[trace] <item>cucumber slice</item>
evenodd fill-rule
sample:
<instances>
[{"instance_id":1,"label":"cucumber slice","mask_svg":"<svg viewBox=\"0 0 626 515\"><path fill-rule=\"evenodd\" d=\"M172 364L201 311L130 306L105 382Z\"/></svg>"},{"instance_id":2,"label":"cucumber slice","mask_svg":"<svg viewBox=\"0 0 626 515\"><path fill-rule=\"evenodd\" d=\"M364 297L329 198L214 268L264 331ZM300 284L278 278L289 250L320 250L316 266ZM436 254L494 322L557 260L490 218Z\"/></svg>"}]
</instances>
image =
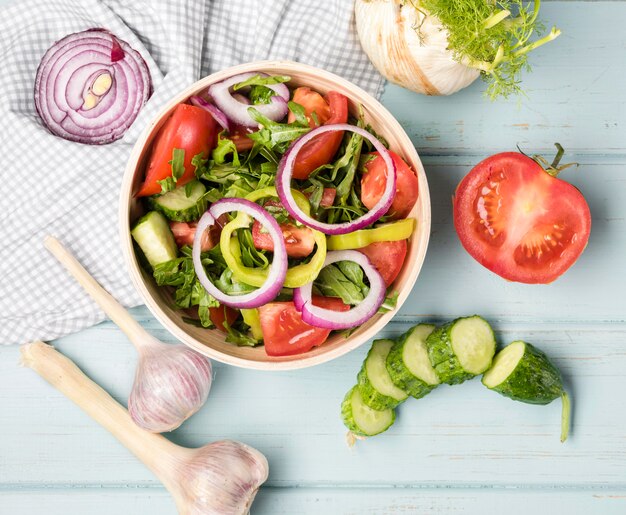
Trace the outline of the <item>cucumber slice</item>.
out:
<instances>
[{"instance_id":1,"label":"cucumber slice","mask_svg":"<svg viewBox=\"0 0 626 515\"><path fill-rule=\"evenodd\" d=\"M532 345L522 341L514 341L497 354L490 369L483 375L482 382L486 387L514 400L532 404L546 405L561 396L562 402L562 424L561 441L566 441L569 431L569 398L563 387L561 372L552 364L544 353Z\"/></svg>"},{"instance_id":2,"label":"cucumber slice","mask_svg":"<svg viewBox=\"0 0 626 515\"><path fill-rule=\"evenodd\" d=\"M206 210L206 200L202 197L206 191L204 184L199 181L193 181L188 184L177 188L164 194L149 197L148 201L152 208L162 213L170 220L182 222L188 222L198 220ZM186 195L187 189L189 187L189 196Z\"/></svg>"},{"instance_id":3,"label":"cucumber slice","mask_svg":"<svg viewBox=\"0 0 626 515\"><path fill-rule=\"evenodd\" d=\"M155 211L150 211L139 220L130 233L143 252L150 265L154 268L158 264L177 258L177 247L172 233L168 223L164 216L160 213Z\"/></svg>"},{"instance_id":4,"label":"cucumber slice","mask_svg":"<svg viewBox=\"0 0 626 515\"><path fill-rule=\"evenodd\" d=\"M440 383L435 371L430 362L425 341L435 328L432 324L418 324L406 333L393 345L386 359L386 366L393 383L408 394L418 399L426 395Z\"/></svg>"},{"instance_id":5,"label":"cucumber slice","mask_svg":"<svg viewBox=\"0 0 626 515\"><path fill-rule=\"evenodd\" d=\"M369 352L357 377L359 390L365 404L375 410L383 410L387 408L393 408L406 399L408 395L394 384L386 367L386 360L390 350L394 343L392 340L375 340Z\"/></svg>"},{"instance_id":6,"label":"cucumber slice","mask_svg":"<svg viewBox=\"0 0 626 515\"><path fill-rule=\"evenodd\" d=\"M430 361L441 381L450 384L458 384L477 375L482 373L490 367L495 351L496 343L492 328L481 316L474 315L469 317L460 318L436 329L426 340Z\"/></svg>"},{"instance_id":7,"label":"cucumber slice","mask_svg":"<svg viewBox=\"0 0 626 515\"><path fill-rule=\"evenodd\" d=\"M360 436L373 436L381 433L387 430L395 422L395 413L393 409L375 410L367 406L362 399L358 386L354 386L346 395L342 403L341 409L344 425L354 434Z\"/></svg>"}]
</instances>

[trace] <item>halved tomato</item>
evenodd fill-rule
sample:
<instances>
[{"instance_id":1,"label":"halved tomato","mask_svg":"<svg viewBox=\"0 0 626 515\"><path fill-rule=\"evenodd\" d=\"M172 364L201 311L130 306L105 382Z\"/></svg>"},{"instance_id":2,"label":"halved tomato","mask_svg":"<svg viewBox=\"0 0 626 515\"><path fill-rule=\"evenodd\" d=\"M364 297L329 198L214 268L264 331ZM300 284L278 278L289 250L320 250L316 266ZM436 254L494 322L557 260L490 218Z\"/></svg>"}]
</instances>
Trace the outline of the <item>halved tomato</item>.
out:
<instances>
[{"instance_id":1,"label":"halved tomato","mask_svg":"<svg viewBox=\"0 0 626 515\"><path fill-rule=\"evenodd\" d=\"M393 152L388 151L396 167L396 190L394 199L386 215L394 219L402 219L407 217L412 209L418 197L418 180L415 173L402 158ZM372 209L381 198L385 189L387 177L387 168L379 152L374 152L369 155L376 156L366 163L364 173L361 180L361 200L368 209Z\"/></svg>"},{"instance_id":2,"label":"halved tomato","mask_svg":"<svg viewBox=\"0 0 626 515\"><path fill-rule=\"evenodd\" d=\"M288 256L298 258L302 258L307 256L313 251L315 244L315 238L311 230L306 227L299 227L293 224L282 223L280 227L283 235ZM255 221L252 230L253 242L256 249L263 250L274 251L274 245L270 235L257 220Z\"/></svg>"},{"instance_id":3,"label":"halved tomato","mask_svg":"<svg viewBox=\"0 0 626 515\"><path fill-rule=\"evenodd\" d=\"M294 101L302 104L309 118L309 124L314 126L314 121L309 113L315 112L320 123L325 125L341 123L346 123L348 118L348 106L347 97L340 93L333 91L328 92L325 100L317 93L306 88L298 88L294 94ZM341 144L343 136L343 131L336 131L319 135L305 145L297 155L293 170L293 179L307 179L310 173L319 167L330 162ZM296 99L296 94L300 89L308 89L307 94L299 96L300 102ZM326 117L324 108L320 107L320 100L328 106L329 116Z\"/></svg>"},{"instance_id":4,"label":"halved tomato","mask_svg":"<svg viewBox=\"0 0 626 515\"><path fill-rule=\"evenodd\" d=\"M401 240L399 241L389 241L373 243L357 250L365 254L384 279L386 286L391 285L401 270L404 263L407 252L407 240Z\"/></svg>"},{"instance_id":5,"label":"halved tomato","mask_svg":"<svg viewBox=\"0 0 626 515\"><path fill-rule=\"evenodd\" d=\"M270 356L283 356L303 353L325 342L331 331L327 329L317 328L302 321L301 315L296 309L292 301L287 302L271 302L258 308L266 353ZM348 311L351 307L343 303L340 299L328 297L313 296L313 305L336 311Z\"/></svg>"},{"instance_id":6,"label":"halved tomato","mask_svg":"<svg viewBox=\"0 0 626 515\"><path fill-rule=\"evenodd\" d=\"M580 256L588 242L591 226L591 217L588 205L580 191L570 184L549 174L534 160L520 153L506 152L489 157L474 167L458 185L454 199L454 224L462 244L469 254L485 267L508 280L525 283L550 283L566 271Z\"/></svg>"},{"instance_id":7,"label":"halved tomato","mask_svg":"<svg viewBox=\"0 0 626 515\"><path fill-rule=\"evenodd\" d=\"M214 148L218 132L217 124L211 115L204 109L186 104L178 104L156 137L146 171L145 180L137 196L147 196L156 194L161 192L161 186L157 181L163 180L172 175L171 161L173 149L183 149L185 153L184 162L185 172L177 181L178 186L184 185L195 177L195 168L191 163L194 156L198 154L208 157L208 153Z\"/></svg>"},{"instance_id":8,"label":"halved tomato","mask_svg":"<svg viewBox=\"0 0 626 515\"><path fill-rule=\"evenodd\" d=\"M229 326L233 324L236 321L240 314L241 313L237 310L224 305L220 305L219 307L215 308L209 307L209 318L215 325L217 329L223 332L228 332L224 326L224 321L226 320Z\"/></svg>"}]
</instances>

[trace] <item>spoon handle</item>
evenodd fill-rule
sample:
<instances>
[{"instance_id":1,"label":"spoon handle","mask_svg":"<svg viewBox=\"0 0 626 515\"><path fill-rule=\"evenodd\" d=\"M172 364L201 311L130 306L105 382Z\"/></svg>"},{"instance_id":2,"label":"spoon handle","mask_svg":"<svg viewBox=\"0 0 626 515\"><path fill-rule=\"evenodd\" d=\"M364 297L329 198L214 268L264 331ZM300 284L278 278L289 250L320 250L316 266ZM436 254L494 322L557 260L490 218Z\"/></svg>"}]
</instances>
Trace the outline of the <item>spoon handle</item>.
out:
<instances>
[{"instance_id":1,"label":"spoon handle","mask_svg":"<svg viewBox=\"0 0 626 515\"><path fill-rule=\"evenodd\" d=\"M128 312L125 308L116 301L87 271L69 251L55 238L51 236L46 236L44 240L44 245L54 256L70 273L83 288L98 304L102 309L110 318L127 336L136 347L140 346L148 339L153 338Z\"/></svg>"}]
</instances>

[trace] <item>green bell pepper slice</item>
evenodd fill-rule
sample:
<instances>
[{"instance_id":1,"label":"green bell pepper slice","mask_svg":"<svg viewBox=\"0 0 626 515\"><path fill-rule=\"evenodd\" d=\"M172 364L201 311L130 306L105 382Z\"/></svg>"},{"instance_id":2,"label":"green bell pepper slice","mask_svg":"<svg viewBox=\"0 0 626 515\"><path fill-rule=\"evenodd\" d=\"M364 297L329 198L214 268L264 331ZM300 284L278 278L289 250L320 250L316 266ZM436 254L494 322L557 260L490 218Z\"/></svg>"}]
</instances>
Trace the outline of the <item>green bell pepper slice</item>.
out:
<instances>
[{"instance_id":1,"label":"green bell pepper slice","mask_svg":"<svg viewBox=\"0 0 626 515\"><path fill-rule=\"evenodd\" d=\"M328 237L327 242L328 250L338 250L357 249L367 246L372 243L387 241L398 241L406 239L412 235L415 225L415 219L411 218L401 220L381 225L371 229L365 229L342 235L333 235Z\"/></svg>"},{"instance_id":2,"label":"green bell pepper slice","mask_svg":"<svg viewBox=\"0 0 626 515\"><path fill-rule=\"evenodd\" d=\"M268 269L263 269L244 266L241 257L241 248L237 237L232 235L236 229L250 227L250 217L244 213L240 213L223 228L220 239L220 246L223 256L235 279L243 283L257 287L263 286L268 274ZM308 263L300 264L288 269L284 285L288 288L296 288L312 282L316 278L323 266L326 256L327 243L325 234L310 228L313 233L317 247L316 252ZM276 187L268 187L251 193L244 198L253 202L265 197L278 197ZM297 204L306 214L310 214L310 205L308 199L299 191L291 190Z\"/></svg>"},{"instance_id":3,"label":"green bell pepper slice","mask_svg":"<svg viewBox=\"0 0 626 515\"><path fill-rule=\"evenodd\" d=\"M240 309L244 321L250 328L253 338L259 340L263 340L263 334L260 321L260 317L257 309L255 307L251 309Z\"/></svg>"}]
</instances>

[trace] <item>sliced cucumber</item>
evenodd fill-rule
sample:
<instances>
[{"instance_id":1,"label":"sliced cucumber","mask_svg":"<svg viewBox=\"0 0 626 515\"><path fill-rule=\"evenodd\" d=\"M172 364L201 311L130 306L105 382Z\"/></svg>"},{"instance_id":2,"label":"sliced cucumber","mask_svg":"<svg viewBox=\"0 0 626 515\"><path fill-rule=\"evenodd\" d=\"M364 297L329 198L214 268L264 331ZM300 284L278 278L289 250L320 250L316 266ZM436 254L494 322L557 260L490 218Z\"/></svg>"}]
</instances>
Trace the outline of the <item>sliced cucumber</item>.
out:
<instances>
[{"instance_id":1,"label":"sliced cucumber","mask_svg":"<svg viewBox=\"0 0 626 515\"><path fill-rule=\"evenodd\" d=\"M484 319L479 316L475 315L470 317L460 318L436 329L426 340L430 361L441 381L450 384L458 384L477 375L482 373L490 367L495 351L496 343L492 328Z\"/></svg>"},{"instance_id":2,"label":"sliced cucumber","mask_svg":"<svg viewBox=\"0 0 626 515\"><path fill-rule=\"evenodd\" d=\"M387 430L395 422L395 414L393 409L375 410L367 406L362 399L358 386L355 386L348 392L343 401L341 408L343 421L346 427L354 434L360 436L373 436L381 433Z\"/></svg>"},{"instance_id":3,"label":"sliced cucumber","mask_svg":"<svg viewBox=\"0 0 626 515\"><path fill-rule=\"evenodd\" d=\"M177 247L172 233L168 223L164 216L160 213L156 211L150 211L139 220L130 233L143 252L150 265L154 267L159 264L177 258Z\"/></svg>"},{"instance_id":4,"label":"sliced cucumber","mask_svg":"<svg viewBox=\"0 0 626 515\"><path fill-rule=\"evenodd\" d=\"M387 408L393 408L406 399L408 394L394 384L386 367L386 360L390 350L394 343L392 340L375 340L369 352L357 377L359 391L366 405L375 410L383 410Z\"/></svg>"},{"instance_id":5,"label":"sliced cucumber","mask_svg":"<svg viewBox=\"0 0 626 515\"><path fill-rule=\"evenodd\" d=\"M544 353L532 345L522 341L514 341L497 354L490 369L483 375L482 382L486 387L514 400L527 403L545 405L560 397L562 401L562 424L561 441L566 441L569 431L569 398L563 387L562 377L559 370L552 364Z\"/></svg>"},{"instance_id":6,"label":"sliced cucumber","mask_svg":"<svg viewBox=\"0 0 626 515\"><path fill-rule=\"evenodd\" d=\"M392 347L386 359L386 366L393 383L408 394L418 399L426 395L440 383L435 371L430 362L425 341L435 328L432 324L418 324L402 336Z\"/></svg>"},{"instance_id":7,"label":"sliced cucumber","mask_svg":"<svg viewBox=\"0 0 626 515\"><path fill-rule=\"evenodd\" d=\"M206 210L206 200L202 197L206 191L204 184L199 181L193 181L188 184L161 195L151 196L148 200L152 208L162 213L170 220L182 222L197 221ZM189 190L189 196L186 195Z\"/></svg>"}]
</instances>

